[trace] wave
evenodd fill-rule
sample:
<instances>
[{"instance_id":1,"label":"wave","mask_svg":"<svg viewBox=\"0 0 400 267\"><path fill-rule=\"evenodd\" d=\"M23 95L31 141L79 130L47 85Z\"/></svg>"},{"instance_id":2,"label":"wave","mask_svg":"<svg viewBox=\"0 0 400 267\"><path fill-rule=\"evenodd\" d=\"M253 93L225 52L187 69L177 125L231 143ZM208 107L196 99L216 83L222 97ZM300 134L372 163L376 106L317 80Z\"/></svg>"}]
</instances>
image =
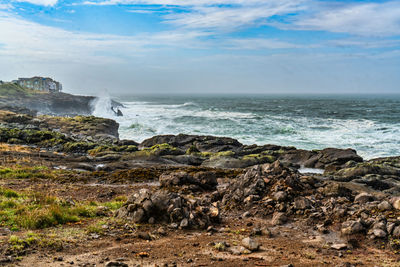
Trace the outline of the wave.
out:
<instances>
[{"instance_id":1,"label":"wave","mask_svg":"<svg viewBox=\"0 0 400 267\"><path fill-rule=\"evenodd\" d=\"M160 134L177 134L182 133L191 134L225 136L233 137L245 144L275 144L287 146L293 146L304 149L322 149L326 147L354 148L365 158L395 155L400 152L396 149L400 144L398 137L400 133L400 126L395 117L382 120L361 115L358 117L346 110L336 115L328 109L338 109L334 105L328 106L323 103L310 109L304 108L293 108L289 105L284 106L285 102L277 101L282 108L277 108L272 101L264 105L249 103L225 103L219 99L209 103L205 102L186 101L182 104L178 103L169 103L164 99L162 103L157 100L147 101L125 102L123 110L124 117L113 117L120 125L120 137L124 139L131 139L140 142L147 138ZM99 104L101 113L105 105ZM305 110L299 114L299 110Z\"/></svg>"}]
</instances>

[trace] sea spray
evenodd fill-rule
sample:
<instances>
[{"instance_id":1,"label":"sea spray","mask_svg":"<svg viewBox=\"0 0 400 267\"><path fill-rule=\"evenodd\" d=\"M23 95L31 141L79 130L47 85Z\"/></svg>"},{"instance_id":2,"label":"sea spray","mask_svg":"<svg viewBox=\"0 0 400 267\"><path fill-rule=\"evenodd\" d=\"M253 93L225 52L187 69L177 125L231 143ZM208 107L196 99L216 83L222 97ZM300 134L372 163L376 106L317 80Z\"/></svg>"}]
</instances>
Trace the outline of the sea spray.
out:
<instances>
[{"instance_id":1,"label":"sea spray","mask_svg":"<svg viewBox=\"0 0 400 267\"><path fill-rule=\"evenodd\" d=\"M114 108L112 104L112 100L110 96L107 91L103 91L91 102L92 114L93 115L98 117L115 119L116 115Z\"/></svg>"}]
</instances>

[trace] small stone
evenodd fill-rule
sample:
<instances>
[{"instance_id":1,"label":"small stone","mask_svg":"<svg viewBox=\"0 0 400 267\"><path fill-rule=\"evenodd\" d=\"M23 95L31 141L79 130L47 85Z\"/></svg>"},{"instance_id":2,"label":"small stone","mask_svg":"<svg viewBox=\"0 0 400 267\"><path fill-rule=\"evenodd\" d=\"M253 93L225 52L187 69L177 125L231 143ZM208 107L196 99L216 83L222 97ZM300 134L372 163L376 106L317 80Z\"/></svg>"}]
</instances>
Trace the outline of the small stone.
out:
<instances>
[{"instance_id":1,"label":"small stone","mask_svg":"<svg viewBox=\"0 0 400 267\"><path fill-rule=\"evenodd\" d=\"M400 210L400 197L395 197L397 198L392 199L392 205L395 209Z\"/></svg>"},{"instance_id":2,"label":"small stone","mask_svg":"<svg viewBox=\"0 0 400 267\"><path fill-rule=\"evenodd\" d=\"M172 223L167 226L172 229L177 229L178 228L178 224L176 223Z\"/></svg>"},{"instance_id":3,"label":"small stone","mask_svg":"<svg viewBox=\"0 0 400 267\"><path fill-rule=\"evenodd\" d=\"M128 267L128 264L122 262L114 261L109 261L111 262L107 262L105 265L105 267Z\"/></svg>"},{"instance_id":4,"label":"small stone","mask_svg":"<svg viewBox=\"0 0 400 267\"><path fill-rule=\"evenodd\" d=\"M334 244L330 247L337 250L347 249L345 248L347 248L347 244L343 243L337 243L335 244Z\"/></svg>"},{"instance_id":5,"label":"small stone","mask_svg":"<svg viewBox=\"0 0 400 267\"><path fill-rule=\"evenodd\" d=\"M280 191L276 192L273 196L273 197L276 201L281 202L285 200L286 200L287 196L287 193L283 191Z\"/></svg>"},{"instance_id":6,"label":"small stone","mask_svg":"<svg viewBox=\"0 0 400 267\"><path fill-rule=\"evenodd\" d=\"M165 236L167 233L164 227L160 226L162 227L160 227L157 229L157 233L163 236Z\"/></svg>"},{"instance_id":7,"label":"small stone","mask_svg":"<svg viewBox=\"0 0 400 267\"><path fill-rule=\"evenodd\" d=\"M244 212L242 215L242 217L247 218L247 217L251 217L251 213L248 211Z\"/></svg>"},{"instance_id":8,"label":"small stone","mask_svg":"<svg viewBox=\"0 0 400 267\"><path fill-rule=\"evenodd\" d=\"M384 230L380 229L373 229L372 232L375 237L380 238L384 238L388 235L387 234Z\"/></svg>"},{"instance_id":9,"label":"small stone","mask_svg":"<svg viewBox=\"0 0 400 267\"><path fill-rule=\"evenodd\" d=\"M297 210L303 210L311 208L312 204L312 202L308 199L304 197L299 197L301 198L297 198L294 203L294 208Z\"/></svg>"},{"instance_id":10,"label":"small stone","mask_svg":"<svg viewBox=\"0 0 400 267\"><path fill-rule=\"evenodd\" d=\"M284 213L279 212L274 214L272 220L271 219L271 224L276 225L282 225L286 223L287 221L287 215L286 217L285 213Z\"/></svg>"},{"instance_id":11,"label":"small stone","mask_svg":"<svg viewBox=\"0 0 400 267\"><path fill-rule=\"evenodd\" d=\"M383 201L378 205L378 209L383 211L387 211L392 210L393 207L392 206L388 201Z\"/></svg>"},{"instance_id":12,"label":"small stone","mask_svg":"<svg viewBox=\"0 0 400 267\"><path fill-rule=\"evenodd\" d=\"M364 231L364 228L360 222L354 221L347 221L342 224L342 228L341 230L342 234L347 235L349 235L357 233Z\"/></svg>"},{"instance_id":13,"label":"small stone","mask_svg":"<svg viewBox=\"0 0 400 267\"><path fill-rule=\"evenodd\" d=\"M145 240L151 240L151 238L149 234L145 232L138 232L137 235L138 238Z\"/></svg>"},{"instance_id":14,"label":"small stone","mask_svg":"<svg viewBox=\"0 0 400 267\"><path fill-rule=\"evenodd\" d=\"M249 237L242 239L242 244L243 246L251 251L255 251L259 250L260 244L254 239L250 237Z\"/></svg>"},{"instance_id":15,"label":"small stone","mask_svg":"<svg viewBox=\"0 0 400 267\"><path fill-rule=\"evenodd\" d=\"M362 204L364 204L375 200L375 197L372 195L368 193L364 192L359 194L355 197L354 202Z\"/></svg>"},{"instance_id":16,"label":"small stone","mask_svg":"<svg viewBox=\"0 0 400 267\"><path fill-rule=\"evenodd\" d=\"M396 226L393 230L392 236L396 238L400 238L400 226Z\"/></svg>"},{"instance_id":17,"label":"small stone","mask_svg":"<svg viewBox=\"0 0 400 267\"><path fill-rule=\"evenodd\" d=\"M189 226L189 222L187 218L184 218L180 223L180 228L184 229L188 227Z\"/></svg>"},{"instance_id":18,"label":"small stone","mask_svg":"<svg viewBox=\"0 0 400 267\"><path fill-rule=\"evenodd\" d=\"M133 221L136 223L142 222L145 217L145 211L142 209L140 208L135 211L134 210L133 217Z\"/></svg>"}]
</instances>

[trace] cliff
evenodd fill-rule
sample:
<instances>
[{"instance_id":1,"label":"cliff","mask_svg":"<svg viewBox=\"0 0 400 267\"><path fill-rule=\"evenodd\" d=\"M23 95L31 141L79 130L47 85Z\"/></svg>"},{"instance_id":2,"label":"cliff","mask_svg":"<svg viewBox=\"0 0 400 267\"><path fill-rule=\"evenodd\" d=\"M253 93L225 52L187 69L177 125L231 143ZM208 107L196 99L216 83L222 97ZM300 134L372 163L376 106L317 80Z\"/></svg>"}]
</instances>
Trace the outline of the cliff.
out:
<instances>
[{"instance_id":1,"label":"cliff","mask_svg":"<svg viewBox=\"0 0 400 267\"><path fill-rule=\"evenodd\" d=\"M63 93L47 93L33 90L11 83L0 84L0 108L8 110L18 108L25 108L30 110L34 110L42 114L64 116L87 115L92 115L92 110L91 103L97 97L91 96L82 96ZM113 101L113 107L118 107L123 106L119 103Z\"/></svg>"}]
</instances>

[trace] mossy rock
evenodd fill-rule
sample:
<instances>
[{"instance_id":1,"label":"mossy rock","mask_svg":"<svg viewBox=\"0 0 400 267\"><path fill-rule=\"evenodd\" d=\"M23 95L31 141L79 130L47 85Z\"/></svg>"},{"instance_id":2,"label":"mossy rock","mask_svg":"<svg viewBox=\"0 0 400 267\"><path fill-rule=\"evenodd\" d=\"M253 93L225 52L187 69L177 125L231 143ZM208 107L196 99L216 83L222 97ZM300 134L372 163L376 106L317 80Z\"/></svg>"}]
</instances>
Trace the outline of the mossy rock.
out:
<instances>
[{"instance_id":1,"label":"mossy rock","mask_svg":"<svg viewBox=\"0 0 400 267\"><path fill-rule=\"evenodd\" d=\"M96 147L96 145L95 143L85 142L68 142L64 144L62 150L66 152L85 153L89 150L90 150Z\"/></svg>"},{"instance_id":2,"label":"mossy rock","mask_svg":"<svg viewBox=\"0 0 400 267\"><path fill-rule=\"evenodd\" d=\"M149 148L145 148L141 151L139 152L143 152L140 154L151 156L155 156L174 155L182 155L186 153L180 149L177 148L172 146L172 145L165 143L162 144L157 144Z\"/></svg>"},{"instance_id":3,"label":"mossy rock","mask_svg":"<svg viewBox=\"0 0 400 267\"><path fill-rule=\"evenodd\" d=\"M123 145L119 146L115 145L101 145L89 150L88 153L92 156L99 156L112 153L114 152L118 152L125 153L123 152L129 153L138 151L138 150L137 146L133 145Z\"/></svg>"}]
</instances>

